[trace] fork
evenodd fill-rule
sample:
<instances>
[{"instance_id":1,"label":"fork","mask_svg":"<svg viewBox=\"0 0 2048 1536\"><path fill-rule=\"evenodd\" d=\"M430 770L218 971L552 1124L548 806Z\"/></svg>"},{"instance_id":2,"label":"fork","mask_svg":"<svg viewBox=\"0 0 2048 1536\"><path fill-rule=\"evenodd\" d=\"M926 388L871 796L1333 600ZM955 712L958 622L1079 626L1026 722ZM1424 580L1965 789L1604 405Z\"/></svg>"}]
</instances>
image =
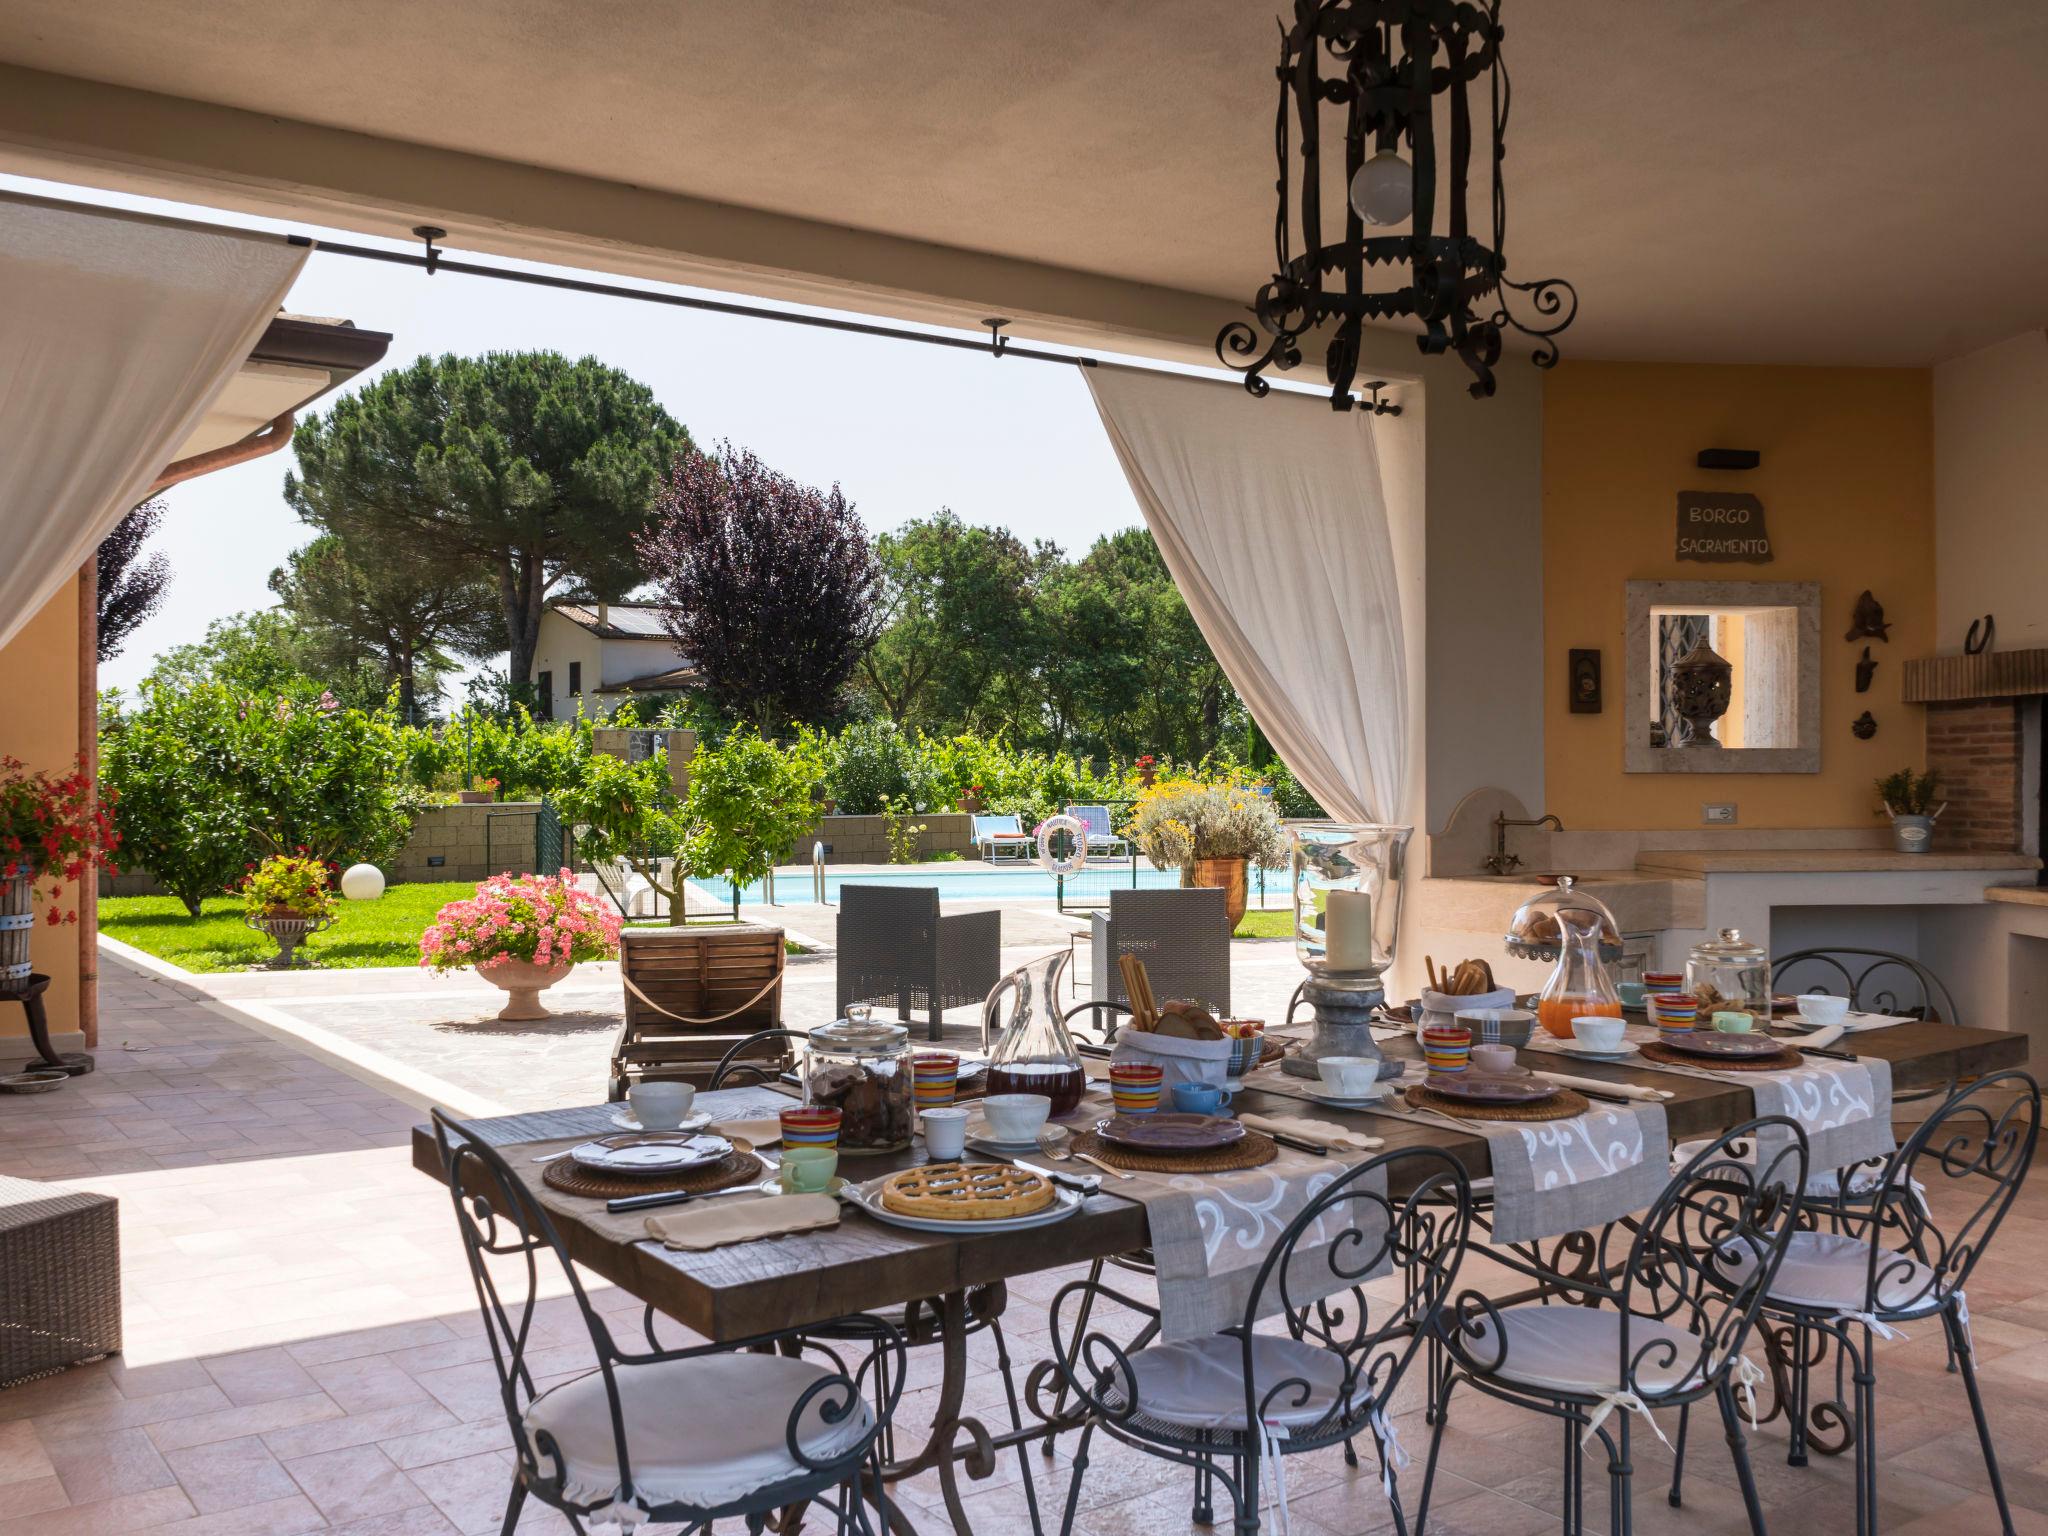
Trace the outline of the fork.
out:
<instances>
[{"instance_id":1,"label":"fork","mask_svg":"<svg viewBox=\"0 0 2048 1536\"><path fill-rule=\"evenodd\" d=\"M1050 1160L1056 1163L1081 1160L1121 1180L1130 1180L1133 1175L1090 1154L1075 1150L1070 1144L1070 1133L1063 1127L1048 1126L1042 1130L1038 1139L1040 1151Z\"/></svg>"}]
</instances>

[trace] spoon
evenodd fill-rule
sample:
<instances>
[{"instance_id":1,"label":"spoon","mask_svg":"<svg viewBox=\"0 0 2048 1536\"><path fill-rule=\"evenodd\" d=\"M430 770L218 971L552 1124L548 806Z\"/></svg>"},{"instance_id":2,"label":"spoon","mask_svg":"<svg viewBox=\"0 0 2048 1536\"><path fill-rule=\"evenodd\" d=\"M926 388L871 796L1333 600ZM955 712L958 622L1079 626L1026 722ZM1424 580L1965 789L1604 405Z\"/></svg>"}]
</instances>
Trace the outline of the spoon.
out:
<instances>
[{"instance_id":1,"label":"spoon","mask_svg":"<svg viewBox=\"0 0 2048 1536\"><path fill-rule=\"evenodd\" d=\"M1071 1134L1064 1126L1046 1125L1038 1132L1037 1141L1041 1151L1050 1161L1059 1162L1081 1160L1121 1180L1129 1180L1134 1176L1087 1153L1077 1151L1069 1145Z\"/></svg>"}]
</instances>

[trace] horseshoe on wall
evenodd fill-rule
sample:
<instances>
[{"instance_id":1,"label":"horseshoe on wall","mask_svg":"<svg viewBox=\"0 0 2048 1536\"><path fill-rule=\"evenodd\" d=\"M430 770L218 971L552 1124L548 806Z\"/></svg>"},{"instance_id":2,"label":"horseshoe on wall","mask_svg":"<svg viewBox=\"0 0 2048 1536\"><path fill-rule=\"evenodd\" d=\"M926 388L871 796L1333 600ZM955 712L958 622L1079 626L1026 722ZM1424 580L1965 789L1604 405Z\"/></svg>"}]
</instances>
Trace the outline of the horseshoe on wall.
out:
<instances>
[{"instance_id":1,"label":"horseshoe on wall","mask_svg":"<svg viewBox=\"0 0 2048 1536\"><path fill-rule=\"evenodd\" d=\"M1973 620L1967 632L1963 650L1966 655L1977 655L1990 648L1995 632L1995 618L1988 612L1981 620Z\"/></svg>"}]
</instances>

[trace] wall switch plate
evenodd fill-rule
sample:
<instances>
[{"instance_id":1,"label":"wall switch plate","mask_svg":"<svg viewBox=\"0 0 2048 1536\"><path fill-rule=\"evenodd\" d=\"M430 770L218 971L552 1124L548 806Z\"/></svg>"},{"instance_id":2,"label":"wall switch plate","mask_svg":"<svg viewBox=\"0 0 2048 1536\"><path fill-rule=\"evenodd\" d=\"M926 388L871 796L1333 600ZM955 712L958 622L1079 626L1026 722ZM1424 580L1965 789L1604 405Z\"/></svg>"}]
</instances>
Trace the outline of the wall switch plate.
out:
<instances>
[{"instance_id":1,"label":"wall switch plate","mask_svg":"<svg viewBox=\"0 0 2048 1536\"><path fill-rule=\"evenodd\" d=\"M1734 824L1737 820L1737 804L1730 803L1703 803L1702 808L1702 822L1708 824Z\"/></svg>"}]
</instances>

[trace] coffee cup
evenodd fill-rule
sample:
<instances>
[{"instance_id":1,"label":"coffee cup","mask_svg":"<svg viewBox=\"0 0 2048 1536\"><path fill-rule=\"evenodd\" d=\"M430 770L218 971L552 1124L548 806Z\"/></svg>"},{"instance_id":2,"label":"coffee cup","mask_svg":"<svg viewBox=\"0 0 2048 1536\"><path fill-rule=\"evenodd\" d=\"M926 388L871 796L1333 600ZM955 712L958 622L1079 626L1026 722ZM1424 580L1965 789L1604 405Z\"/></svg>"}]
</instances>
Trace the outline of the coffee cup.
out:
<instances>
[{"instance_id":1,"label":"coffee cup","mask_svg":"<svg viewBox=\"0 0 2048 1536\"><path fill-rule=\"evenodd\" d=\"M695 1087L686 1083L667 1081L643 1081L633 1084L628 1090L627 1097L634 1116L643 1128L652 1131L671 1131L677 1129L688 1114L694 1099Z\"/></svg>"},{"instance_id":2,"label":"coffee cup","mask_svg":"<svg viewBox=\"0 0 2048 1536\"><path fill-rule=\"evenodd\" d=\"M1496 1076L1509 1074L1516 1065L1515 1048L1500 1044L1474 1044L1471 1049L1471 1059L1474 1067L1479 1073Z\"/></svg>"},{"instance_id":3,"label":"coffee cup","mask_svg":"<svg viewBox=\"0 0 2048 1536\"><path fill-rule=\"evenodd\" d=\"M1430 1072L1437 1074L1458 1073L1467 1070L1473 1037L1471 1030L1461 1025L1446 1026L1426 1026L1419 1032L1425 1061Z\"/></svg>"},{"instance_id":4,"label":"coffee cup","mask_svg":"<svg viewBox=\"0 0 2048 1536\"><path fill-rule=\"evenodd\" d=\"M1112 1064L1109 1069L1113 1105L1117 1113L1123 1115L1140 1115L1153 1113L1158 1109L1163 1085L1164 1068L1154 1063L1125 1062Z\"/></svg>"},{"instance_id":5,"label":"coffee cup","mask_svg":"<svg viewBox=\"0 0 2048 1536\"><path fill-rule=\"evenodd\" d=\"M912 1059L914 1101L919 1108L951 1105L955 1100L960 1062L959 1055L948 1052L919 1052Z\"/></svg>"},{"instance_id":6,"label":"coffee cup","mask_svg":"<svg viewBox=\"0 0 2048 1536\"><path fill-rule=\"evenodd\" d=\"M1622 1019L1605 1015L1575 1016L1571 1022L1574 1039L1581 1046L1589 1050L1606 1053L1616 1053L1625 1041L1625 1023Z\"/></svg>"},{"instance_id":7,"label":"coffee cup","mask_svg":"<svg viewBox=\"0 0 2048 1536\"><path fill-rule=\"evenodd\" d=\"M1050 1114L1051 1100L1049 1096L1038 1094L997 1094L987 1096L980 1102L992 1139L1005 1144L1033 1143Z\"/></svg>"},{"instance_id":8,"label":"coffee cup","mask_svg":"<svg viewBox=\"0 0 2048 1536\"><path fill-rule=\"evenodd\" d=\"M965 1130L969 1111L959 1106L936 1106L922 1111L922 1123L927 1155L933 1162L959 1161L964 1153Z\"/></svg>"},{"instance_id":9,"label":"coffee cup","mask_svg":"<svg viewBox=\"0 0 2048 1536\"><path fill-rule=\"evenodd\" d=\"M1796 999L1800 1016L1808 1023L1822 1027L1837 1025L1845 1022L1849 1011L1848 999L1827 993L1800 994Z\"/></svg>"},{"instance_id":10,"label":"coffee cup","mask_svg":"<svg viewBox=\"0 0 2048 1536\"><path fill-rule=\"evenodd\" d=\"M1176 1110L1184 1113L1219 1114L1229 1105L1231 1096L1227 1090L1216 1085L1202 1082L1183 1082L1173 1085L1171 1092Z\"/></svg>"},{"instance_id":11,"label":"coffee cup","mask_svg":"<svg viewBox=\"0 0 2048 1536\"><path fill-rule=\"evenodd\" d=\"M1636 1010L1644 1007L1648 991L1646 984L1642 981L1624 980L1618 984L1618 993L1625 1009Z\"/></svg>"},{"instance_id":12,"label":"coffee cup","mask_svg":"<svg viewBox=\"0 0 2048 1536\"><path fill-rule=\"evenodd\" d=\"M1316 1066L1323 1085L1332 1093L1342 1097L1359 1098L1370 1096L1375 1092L1379 1077L1380 1061L1370 1057L1334 1055L1318 1058Z\"/></svg>"},{"instance_id":13,"label":"coffee cup","mask_svg":"<svg viewBox=\"0 0 2048 1536\"><path fill-rule=\"evenodd\" d=\"M1750 1032L1754 1026L1753 1016L1747 1012L1737 1011L1717 1011L1712 1014L1711 1023L1712 1029L1718 1032L1735 1034Z\"/></svg>"},{"instance_id":14,"label":"coffee cup","mask_svg":"<svg viewBox=\"0 0 2048 1536\"><path fill-rule=\"evenodd\" d=\"M778 1178L785 1191L816 1194L827 1189L836 1170L838 1152L836 1147L798 1146L785 1149Z\"/></svg>"}]
</instances>

